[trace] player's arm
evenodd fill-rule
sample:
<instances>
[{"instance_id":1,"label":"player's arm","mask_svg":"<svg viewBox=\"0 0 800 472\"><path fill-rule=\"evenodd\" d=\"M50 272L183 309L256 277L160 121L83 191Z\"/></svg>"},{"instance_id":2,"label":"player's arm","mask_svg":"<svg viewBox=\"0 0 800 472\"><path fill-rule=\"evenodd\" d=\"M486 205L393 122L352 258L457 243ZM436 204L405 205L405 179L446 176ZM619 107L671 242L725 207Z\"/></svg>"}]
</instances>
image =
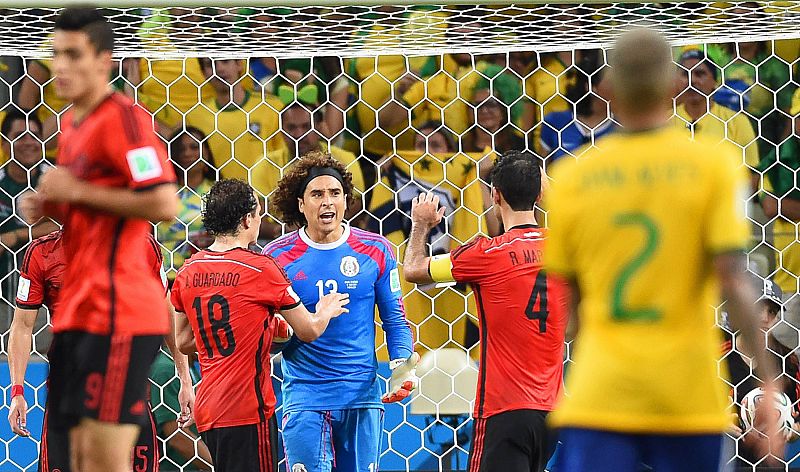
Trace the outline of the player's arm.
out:
<instances>
[{"instance_id":1,"label":"player's arm","mask_svg":"<svg viewBox=\"0 0 800 472\"><path fill-rule=\"evenodd\" d=\"M32 344L32 335L38 311L37 309L24 309L17 306L10 329L8 352L8 360L12 387L11 392L11 401L8 418L12 431L21 436L30 436L26 426L26 418L28 406L22 391Z\"/></svg>"},{"instance_id":2,"label":"player's arm","mask_svg":"<svg viewBox=\"0 0 800 472\"><path fill-rule=\"evenodd\" d=\"M349 294L333 292L321 298L316 306L316 312L312 313L308 311L297 297L294 304L282 307L279 311L292 328L296 336L302 341L308 343L312 342L321 336L327 327L331 319L335 318L348 311L345 306L349 301ZM287 290L291 290L290 286Z\"/></svg>"},{"instance_id":3,"label":"player's arm","mask_svg":"<svg viewBox=\"0 0 800 472\"><path fill-rule=\"evenodd\" d=\"M24 380L32 344L32 335L38 310L44 301L44 283L45 277L40 261L41 253L35 249L42 245L31 245L26 251L18 283L15 313L10 329L8 357L12 389L12 397L9 414L9 421L14 432L22 436L29 436L26 423L27 404L23 395Z\"/></svg>"},{"instance_id":4,"label":"player's arm","mask_svg":"<svg viewBox=\"0 0 800 472\"><path fill-rule=\"evenodd\" d=\"M384 251L385 265L384 272L375 285L375 298L384 333L385 332L392 374L388 391L382 398L383 403L390 403L400 401L408 397L414 389L418 386L419 380L416 374L416 366L419 360L419 354L413 351L413 337L411 329L407 321L402 301L402 293L397 262L391 250L387 247ZM369 345L370 350L375 346Z\"/></svg>"},{"instance_id":5,"label":"player's arm","mask_svg":"<svg viewBox=\"0 0 800 472\"><path fill-rule=\"evenodd\" d=\"M168 293L166 302L168 307L170 331L164 338L167 346L173 359L180 384L180 389L178 395L178 399L180 407L179 417L177 422L180 427L189 427L193 422L193 418L192 413L194 409L195 397L194 387L191 376L188 358L178 347L176 340L176 313ZM192 343L194 343L194 339L192 335Z\"/></svg>"},{"instance_id":6,"label":"player's arm","mask_svg":"<svg viewBox=\"0 0 800 472\"><path fill-rule=\"evenodd\" d=\"M757 296L748 277L746 270L746 259L743 254L730 252L718 255L714 259L714 269L720 281L721 292L731 324L741 338L748 352L753 353L758 377L764 380L764 388L768 391L779 392L780 389L776 381L777 375L776 367L767 356L765 337L761 331L758 322L758 317L755 309ZM764 440L755 445L758 450L764 454L771 452L777 457L781 457L783 453L783 442L775 424L769 424L762 432L766 434ZM758 407L766 410L761 412L760 417L770 418L769 409L774 407L763 401Z\"/></svg>"},{"instance_id":7,"label":"player's arm","mask_svg":"<svg viewBox=\"0 0 800 472\"><path fill-rule=\"evenodd\" d=\"M452 266L450 262L449 254L438 258L432 265L432 258L427 255L426 244L431 230L439 224L444 215L445 207L439 208L439 197L431 193L419 195L412 200L411 218L412 225L403 263L403 276L410 282L421 284L426 283L452 281Z\"/></svg>"},{"instance_id":8,"label":"player's arm","mask_svg":"<svg viewBox=\"0 0 800 472\"><path fill-rule=\"evenodd\" d=\"M191 326L185 313L176 310L175 323L175 340L178 350L182 353L187 355L195 353L197 349L193 332Z\"/></svg>"},{"instance_id":9,"label":"player's arm","mask_svg":"<svg viewBox=\"0 0 800 472\"><path fill-rule=\"evenodd\" d=\"M165 183L141 190L119 187L109 187L97 185L78 179L68 169L61 167L56 167L42 176L37 191L43 200L50 203L65 203L73 205L83 205L98 210L129 218L145 219L152 222L171 221L176 217L178 208L177 187L171 183Z\"/></svg>"}]
</instances>

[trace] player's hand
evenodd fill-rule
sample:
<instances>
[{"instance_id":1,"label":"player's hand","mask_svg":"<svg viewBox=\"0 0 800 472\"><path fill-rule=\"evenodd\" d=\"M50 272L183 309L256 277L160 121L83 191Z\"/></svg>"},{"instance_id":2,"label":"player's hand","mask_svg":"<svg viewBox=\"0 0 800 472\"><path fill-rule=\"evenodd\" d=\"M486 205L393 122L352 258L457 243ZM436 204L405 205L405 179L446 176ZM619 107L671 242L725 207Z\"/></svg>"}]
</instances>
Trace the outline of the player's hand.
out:
<instances>
[{"instance_id":1,"label":"player's hand","mask_svg":"<svg viewBox=\"0 0 800 472\"><path fill-rule=\"evenodd\" d=\"M27 423L26 419L28 406L24 396L18 395L12 399L9 409L9 415L8 419L12 430L15 434L25 437L29 437L30 433L26 428Z\"/></svg>"},{"instance_id":2,"label":"player's hand","mask_svg":"<svg viewBox=\"0 0 800 472\"><path fill-rule=\"evenodd\" d=\"M177 422L179 428L188 428L194 424L194 419L193 414L195 402L195 392L193 387L190 382L185 383L181 382L180 391L179 389L178 399L180 407L180 411Z\"/></svg>"},{"instance_id":3,"label":"player's hand","mask_svg":"<svg viewBox=\"0 0 800 472\"><path fill-rule=\"evenodd\" d=\"M798 439L800 439L800 423L798 423L798 417L800 414L797 410L793 410L792 415L794 421L791 428L786 428L784 431L784 438L787 443L794 442Z\"/></svg>"},{"instance_id":4,"label":"player's hand","mask_svg":"<svg viewBox=\"0 0 800 472\"><path fill-rule=\"evenodd\" d=\"M273 327L273 343L285 343L290 340L294 333L293 329L281 314L275 314L274 317L275 319Z\"/></svg>"},{"instance_id":5,"label":"player's hand","mask_svg":"<svg viewBox=\"0 0 800 472\"><path fill-rule=\"evenodd\" d=\"M86 191L86 183L73 175L71 171L63 167L55 167L42 175L37 190L43 200L53 202L73 203L81 200Z\"/></svg>"},{"instance_id":6,"label":"player's hand","mask_svg":"<svg viewBox=\"0 0 800 472\"><path fill-rule=\"evenodd\" d=\"M272 354L276 354L282 351L288 344L294 334L294 330L285 319L284 317L279 314L275 314L274 317L271 328L273 337L270 352Z\"/></svg>"},{"instance_id":7,"label":"player's hand","mask_svg":"<svg viewBox=\"0 0 800 472\"><path fill-rule=\"evenodd\" d=\"M727 428L725 429L725 433L734 438L738 438L743 435L743 431L739 425L739 415L735 413L731 413L731 422Z\"/></svg>"},{"instance_id":8,"label":"player's hand","mask_svg":"<svg viewBox=\"0 0 800 472\"><path fill-rule=\"evenodd\" d=\"M322 297L317 304L316 309L317 316L319 315L330 318L335 318L344 313L350 311L344 307L349 303L349 293L344 293L332 292Z\"/></svg>"},{"instance_id":9,"label":"player's hand","mask_svg":"<svg viewBox=\"0 0 800 472\"><path fill-rule=\"evenodd\" d=\"M416 375L416 367L419 361L420 357L418 353L414 352L408 359L399 361L397 365L392 367L392 374L388 391L381 399L383 403L391 403L401 401L409 396L418 385L419 379Z\"/></svg>"},{"instance_id":10,"label":"player's hand","mask_svg":"<svg viewBox=\"0 0 800 472\"><path fill-rule=\"evenodd\" d=\"M758 457L766 457L765 462L768 464L777 464L784 454L786 441L784 434L780 430L777 417L779 414L775 402L775 392L779 391L774 382L766 382L763 387L765 392L765 398L770 400L758 402L754 416L752 436L753 445Z\"/></svg>"},{"instance_id":11,"label":"player's hand","mask_svg":"<svg viewBox=\"0 0 800 472\"><path fill-rule=\"evenodd\" d=\"M429 229L436 227L441 221L444 216L445 211L444 207L439 208L439 197L431 193L423 193L412 199L411 218L413 224L422 225Z\"/></svg>"},{"instance_id":12,"label":"player's hand","mask_svg":"<svg viewBox=\"0 0 800 472\"><path fill-rule=\"evenodd\" d=\"M22 194L19 199L19 208L22 218L27 224L32 225L38 222L44 215L44 199L41 194L31 191L27 191Z\"/></svg>"}]
</instances>

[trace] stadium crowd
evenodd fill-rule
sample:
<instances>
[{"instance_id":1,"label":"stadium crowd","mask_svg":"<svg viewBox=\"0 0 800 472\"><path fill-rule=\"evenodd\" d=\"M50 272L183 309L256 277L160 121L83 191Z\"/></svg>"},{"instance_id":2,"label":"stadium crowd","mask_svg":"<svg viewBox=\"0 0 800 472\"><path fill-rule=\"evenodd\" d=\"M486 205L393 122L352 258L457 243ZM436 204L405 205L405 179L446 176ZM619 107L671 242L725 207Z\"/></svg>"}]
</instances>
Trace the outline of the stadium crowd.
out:
<instances>
[{"instance_id":1,"label":"stadium crowd","mask_svg":"<svg viewBox=\"0 0 800 472\"><path fill-rule=\"evenodd\" d=\"M179 182L180 214L172 224L162 223L155 227L170 281L187 258L213 242L201 224L201 198L220 177L246 179L264 198L259 243L264 245L290 230L270 210L270 196L292 160L316 149L329 152L352 172L357 204L347 209L351 224L382 234L399 249L409 237L411 200L423 190L436 194L446 209L445 218L429 237L433 254L445 253L480 233L497 236L503 229L487 210L492 204L486 179L498 154L512 150L530 150L540 155L545 169L556 160L577 156L599 138L618 131L608 86L606 53L601 50L491 54L457 53L423 57L386 56L350 58L339 57L222 59L206 57L177 60L147 59L147 48L170 47L170 35L160 34L163 27L176 34L193 34L205 28L200 12L177 9L145 10L130 24L142 42L143 58L121 60L110 82L148 111L166 145ZM751 217L761 224L772 222L772 235L762 236L762 227L754 224L756 251L767 255L761 275L772 274L787 300L800 291L800 242L796 237L800 213L800 192L794 177L800 166L800 40L780 40L676 47L673 56L684 72L675 87L673 125L688 132L736 144L752 176ZM21 193L35 187L59 148L59 117L67 104L55 95L51 61L4 57L2 74L11 91L0 114L0 265L2 273L3 327L9 324L22 254L29 241L56 229L51 222L30 229L19 217L16 202ZM416 288L402 280L406 310L421 351L447 347L473 348L477 341L475 301L466 286ZM490 29L492 18L463 13L449 18L448 34ZM175 388L169 358L162 354L154 368L155 392ZM243 8L240 21L266 25L280 24L281 9L270 15L252 16ZM167 406L156 411L156 419L167 437L177 428ZM364 31L364 42L383 34L380 23ZM416 10L410 7L404 15L411 22Z\"/></svg>"}]
</instances>

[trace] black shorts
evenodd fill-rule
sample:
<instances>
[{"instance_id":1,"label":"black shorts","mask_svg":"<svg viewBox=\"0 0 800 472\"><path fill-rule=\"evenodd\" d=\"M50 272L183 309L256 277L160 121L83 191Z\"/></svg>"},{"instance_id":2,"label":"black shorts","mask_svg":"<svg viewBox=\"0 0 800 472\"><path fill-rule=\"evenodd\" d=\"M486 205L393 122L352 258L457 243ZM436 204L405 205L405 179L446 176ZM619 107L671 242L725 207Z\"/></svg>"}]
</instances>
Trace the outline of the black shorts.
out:
<instances>
[{"instance_id":1,"label":"black shorts","mask_svg":"<svg viewBox=\"0 0 800 472\"><path fill-rule=\"evenodd\" d=\"M47 422L50 417L46 407L42 435L42 439L40 445L39 472L71 472L70 457L69 430L54 428ZM141 430L137 442L132 451L133 472L159 472L159 449L155 422L151 411L152 407L148 403L149 420Z\"/></svg>"},{"instance_id":2,"label":"black shorts","mask_svg":"<svg viewBox=\"0 0 800 472\"><path fill-rule=\"evenodd\" d=\"M278 433L277 422L274 415L265 422L250 425L216 428L201 433L201 437L209 449L214 467L215 472L278 472Z\"/></svg>"},{"instance_id":3,"label":"black shorts","mask_svg":"<svg viewBox=\"0 0 800 472\"><path fill-rule=\"evenodd\" d=\"M49 355L50 366L48 402L50 413L50 426L66 431L79 423L83 417L109 423L134 424L145 426L149 420L147 404L148 393L150 388L148 378L150 370L163 340L163 336L128 336L116 335L106 336L73 331L55 333Z\"/></svg>"},{"instance_id":4,"label":"black shorts","mask_svg":"<svg viewBox=\"0 0 800 472\"><path fill-rule=\"evenodd\" d=\"M474 420L473 437L469 460L468 472L490 472L494 471L511 472L539 472L543 471L555 447L555 442L545 423L547 412L538 410L514 410L495 415L488 418Z\"/></svg>"}]
</instances>

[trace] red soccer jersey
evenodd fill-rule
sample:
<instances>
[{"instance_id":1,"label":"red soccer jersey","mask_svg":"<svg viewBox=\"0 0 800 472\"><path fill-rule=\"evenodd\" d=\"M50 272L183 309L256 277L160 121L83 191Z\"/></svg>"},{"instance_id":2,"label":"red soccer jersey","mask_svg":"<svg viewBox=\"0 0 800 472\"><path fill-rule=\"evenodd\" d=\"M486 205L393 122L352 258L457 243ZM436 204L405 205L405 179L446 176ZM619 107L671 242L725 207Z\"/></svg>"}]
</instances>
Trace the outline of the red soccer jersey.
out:
<instances>
[{"instance_id":1,"label":"red soccer jersey","mask_svg":"<svg viewBox=\"0 0 800 472\"><path fill-rule=\"evenodd\" d=\"M271 382L270 349L272 338L271 321L276 310L297 307L300 302L285 273L272 258L243 249L235 249L224 252L201 251L190 258L178 272L172 289L171 298L177 312L185 313L192 328L197 346L203 379L196 395L195 418L199 431L204 432L214 428L247 425L267 420L273 414L276 401Z\"/></svg>"},{"instance_id":2,"label":"red soccer jersey","mask_svg":"<svg viewBox=\"0 0 800 472\"><path fill-rule=\"evenodd\" d=\"M497 238L479 238L451 252L452 274L456 281L471 284L476 298L480 323L480 342L481 356L474 417L485 418L510 410L529 409L552 411L562 388L563 355L567 315L566 286L547 277L542 269L543 265L542 256L545 230L532 225L525 225L512 228Z\"/></svg>"},{"instance_id":3,"label":"red soccer jersey","mask_svg":"<svg viewBox=\"0 0 800 472\"><path fill-rule=\"evenodd\" d=\"M43 305L50 311L51 321L54 320L59 309L59 292L64 278L65 260L62 242L62 231L56 231L31 242L25 254L20 272L20 277L16 300L16 306L25 309L37 309ZM154 238L150 232L147 237L150 249L147 253L147 262L150 270L166 284L166 278L163 269L163 257Z\"/></svg>"},{"instance_id":4,"label":"red soccer jersey","mask_svg":"<svg viewBox=\"0 0 800 472\"><path fill-rule=\"evenodd\" d=\"M59 314L53 325L53 332L75 330L102 335L159 335L168 332L168 317L160 282L148 265L147 252L151 250L146 235L152 232L151 222L140 219L130 219L78 205L66 206L64 217L63 249L68 263L65 270ZM67 111L62 120L62 134L59 139L58 164L67 168L77 177L95 185L143 190L161 184L174 182L175 176L162 143L153 130L150 116L124 95L116 93L110 95L79 123L75 123L72 111Z\"/></svg>"}]
</instances>

